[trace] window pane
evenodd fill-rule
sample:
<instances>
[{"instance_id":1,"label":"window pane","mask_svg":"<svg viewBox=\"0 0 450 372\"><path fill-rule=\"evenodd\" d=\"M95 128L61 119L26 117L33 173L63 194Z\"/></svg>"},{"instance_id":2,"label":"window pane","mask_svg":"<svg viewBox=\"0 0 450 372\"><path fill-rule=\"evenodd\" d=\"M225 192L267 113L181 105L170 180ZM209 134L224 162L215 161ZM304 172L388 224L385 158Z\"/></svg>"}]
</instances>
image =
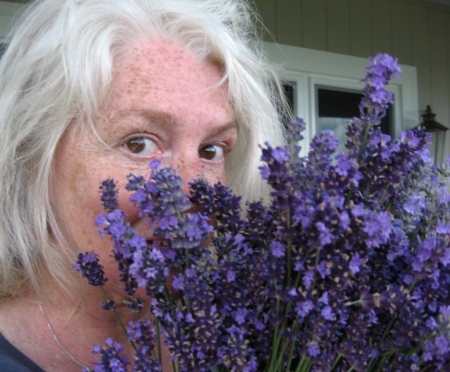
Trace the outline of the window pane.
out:
<instances>
[{"instance_id":1,"label":"window pane","mask_svg":"<svg viewBox=\"0 0 450 372\"><path fill-rule=\"evenodd\" d=\"M345 136L346 126L353 117L359 116L359 104L363 96L360 91L332 87L316 86L317 111L316 120L318 131L325 130L333 130L342 147L345 142ZM383 133L390 135L393 122L392 113L392 107L390 107L386 115L381 122L381 129Z\"/></svg>"}]
</instances>

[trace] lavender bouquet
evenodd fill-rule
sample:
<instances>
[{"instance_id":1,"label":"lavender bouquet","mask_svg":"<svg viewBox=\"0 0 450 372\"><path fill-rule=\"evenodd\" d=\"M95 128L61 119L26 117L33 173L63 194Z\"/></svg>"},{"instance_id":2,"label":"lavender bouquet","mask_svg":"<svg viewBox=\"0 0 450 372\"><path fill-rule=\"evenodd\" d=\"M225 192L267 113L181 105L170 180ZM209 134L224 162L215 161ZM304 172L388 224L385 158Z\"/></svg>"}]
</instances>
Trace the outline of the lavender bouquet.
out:
<instances>
[{"instance_id":1,"label":"lavender bouquet","mask_svg":"<svg viewBox=\"0 0 450 372\"><path fill-rule=\"evenodd\" d=\"M144 303L135 295L137 287L143 287L152 299L152 311L156 320L141 319L124 327L135 350L133 364L120 353L122 346L108 339L105 346L93 348L101 359L95 365L94 371L124 371L132 364L135 371L161 371L161 334L172 356L174 371L394 371L444 370L450 368L450 232L449 195L447 191L448 165L433 166L428 153L428 135L421 130L405 131L395 141L380 131L379 124L393 98L384 86L401 71L396 60L383 53L372 58L365 80L364 96L360 105L360 117L352 120L347 129L346 151L337 153L339 143L330 131L319 132L312 140L308 157L299 157L299 144L305 124L298 118L289 124L290 146L273 148L267 143L262 151L261 175L272 188L270 205L257 201L247 205L244 218L239 198L224 184L209 185L201 180L191 181L189 197L181 191L182 180L172 168L160 168L158 160L151 162L151 178L129 175L127 189L134 191L131 199L139 207L141 215L149 218L156 239L151 246L131 229L117 202L117 191L114 180L106 180L100 185L105 213L96 220L101 234L109 234L114 242L114 252L130 308L138 314ZM94 285L102 286L106 280L97 256L93 252L79 255L75 267ZM107 300L102 307L114 311L114 304ZM199 206L197 213L185 213L192 205Z\"/></svg>"}]
</instances>

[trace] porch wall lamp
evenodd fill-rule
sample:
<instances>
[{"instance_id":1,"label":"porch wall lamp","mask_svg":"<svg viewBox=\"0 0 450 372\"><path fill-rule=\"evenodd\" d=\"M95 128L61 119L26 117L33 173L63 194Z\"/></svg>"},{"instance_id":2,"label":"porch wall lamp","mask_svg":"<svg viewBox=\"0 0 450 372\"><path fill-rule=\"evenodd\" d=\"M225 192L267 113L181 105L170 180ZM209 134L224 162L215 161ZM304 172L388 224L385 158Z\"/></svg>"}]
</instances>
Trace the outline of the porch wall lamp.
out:
<instances>
[{"instance_id":1,"label":"porch wall lamp","mask_svg":"<svg viewBox=\"0 0 450 372\"><path fill-rule=\"evenodd\" d=\"M415 129L422 127L424 131L431 134L432 138L431 137L432 145L430 151L435 163L441 163L443 159L443 155L444 151L446 132L450 129L435 120L436 115L431 110L430 105L427 105L426 111L421 115L422 121L419 125L414 128ZM434 150L434 157L433 154L433 148Z\"/></svg>"}]
</instances>

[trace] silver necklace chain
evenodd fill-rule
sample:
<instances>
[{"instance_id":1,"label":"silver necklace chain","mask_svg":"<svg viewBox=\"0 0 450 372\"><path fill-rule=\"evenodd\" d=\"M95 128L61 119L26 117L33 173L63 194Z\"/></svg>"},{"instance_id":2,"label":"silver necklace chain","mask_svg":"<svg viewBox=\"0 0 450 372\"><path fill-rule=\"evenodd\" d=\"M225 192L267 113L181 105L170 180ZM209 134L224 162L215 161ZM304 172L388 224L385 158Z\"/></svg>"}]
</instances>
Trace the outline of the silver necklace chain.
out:
<instances>
[{"instance_id":1,"label":"silver necklace chain","mask_svg":"<svg viewBox=\"0 0 450 372\"><path fill-rule=\"evenodd\" d=\"M62 351L64 351L69 358L77 364L82 367L89 371L91 369L90 368L78 361L67 349L61 342L58 338L43 308L41 303L38 303L39 308L43 316L52 335L54 339Z\"/></svg>"}]
</instances>

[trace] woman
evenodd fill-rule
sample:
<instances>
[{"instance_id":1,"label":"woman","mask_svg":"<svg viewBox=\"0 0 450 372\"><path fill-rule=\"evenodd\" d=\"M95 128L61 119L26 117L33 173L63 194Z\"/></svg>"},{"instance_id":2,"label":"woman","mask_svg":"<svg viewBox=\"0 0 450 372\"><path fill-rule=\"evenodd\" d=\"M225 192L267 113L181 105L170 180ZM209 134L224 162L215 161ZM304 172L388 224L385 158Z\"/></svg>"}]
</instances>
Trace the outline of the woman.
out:
<instances>
[{"instance_id":1,"label":"woman","mask_svg":"<svg viewBox=\"0 0 450 372\"><path fill-rule=\"evenodd\" d=\"M273 144L282 143L282 134L279 124L280 85L260 52L252 11L245 0L40 0L31 4L21 17L0 65L0 129L2 141L0 148L0 334L0 364L2 370L76 371L96 360L91 351L94 344L101 344L106 336L125 343L126 338L111 314L99 310L99 288L88 287L71 267L77 252L93 249L99 254L109 280L105 287L118 305L124 296L117 281L114 263L110 256L111 242L100 238L94 225L95 216L102 211L97 190L99 181L111 176L120 182L120 205L136 230L151 240L151 234L130 203L124 185L125 176L131 173L147 175L149 161L157 157L167 166L176 167L186 181L201 176L212 182L219 180L229 183L246 200L258 199L266 194L258 174L259 145L268 139ZM166 355L164 370L169 370Z\"/></svg>"}]
</instances>

